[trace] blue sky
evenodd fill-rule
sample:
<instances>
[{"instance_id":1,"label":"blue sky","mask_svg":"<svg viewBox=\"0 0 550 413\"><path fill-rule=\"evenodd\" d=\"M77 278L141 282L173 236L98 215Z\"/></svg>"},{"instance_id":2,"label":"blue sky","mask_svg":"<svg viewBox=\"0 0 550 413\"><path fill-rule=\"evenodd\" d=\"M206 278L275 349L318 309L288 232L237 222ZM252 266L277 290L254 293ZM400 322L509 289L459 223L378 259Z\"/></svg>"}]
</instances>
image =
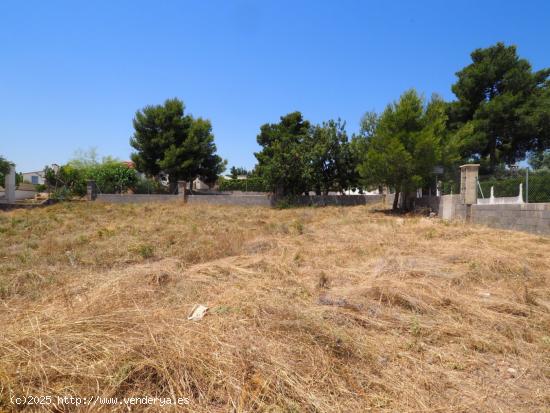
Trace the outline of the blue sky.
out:
<instances>
[{"instance_id":1,"label":"blue sky","mask_svg":"<svg viewBox=\"0 0 550 413\"><path fill-rule=\"evenodd\" d=\"M18 1L3 0L0 4L0 154L15 162L19 171L37 170L52 162L64 163L79 149L97 148L99 154L129 159L133 115L145 105L162 103L168 97L180 97L185 103L189 113L211 119L219 153L233 165L251 167L255 164L256 136L262 123L276 122L281 115L298 109L314 123L339 117L347 121L349 133L356 132L361 115L368 110L380 111L406 89L414 87L428 97L434 92L452 100L451 85L458 70L469 63L469 53L475 48L488 46L498 41L517 45L521 56L527 58L536 69L550 66L550 1L538 1L284 1Z\"/></svg>"}]
</instances>

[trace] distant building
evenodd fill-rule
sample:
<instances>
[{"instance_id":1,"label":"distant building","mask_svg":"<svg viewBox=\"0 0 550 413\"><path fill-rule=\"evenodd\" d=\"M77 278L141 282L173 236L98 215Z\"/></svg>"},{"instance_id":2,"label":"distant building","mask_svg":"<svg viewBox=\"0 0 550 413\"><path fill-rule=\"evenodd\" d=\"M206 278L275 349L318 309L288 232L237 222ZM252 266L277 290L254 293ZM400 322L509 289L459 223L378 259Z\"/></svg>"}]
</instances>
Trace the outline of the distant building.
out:
<instances>
[{"instance_id":1,"label":"distant building","mask_svg":"<svg viewBox=\"0 0 550 413\"><path fill-rule=\"evenodd\" d=\"M46 171L42 170L41 171L23 172L22 174L23 178L23 182L27 182L32 184L35 185L41 185L45 184L45 172ZM52 168L56 173L59 169L59 165L55 164L53 164L49 167Z\"/></svg>"},{"instance_id":2,"label":"distant building","mask_svg":"<svg viewBox=\"0 0 550 413\"><path fill-rule=\"evenodd\" d=\"M25 172L22 174L23 178L23 182L27 182L36 185L45 183L45 180L44 171L35 171L31 172Z\"/></svg>"},{"instance_id":3,"label":"distant building","mask_svg":"<svg viewBox=\"0 0 550 413\"><path fill-rule=\"evenodd\" d=\"M196 178L193 182L193 189L198 190L203 190L210 189L211 187L200 179L201 178Z\"/></svg>"}]
</instances>

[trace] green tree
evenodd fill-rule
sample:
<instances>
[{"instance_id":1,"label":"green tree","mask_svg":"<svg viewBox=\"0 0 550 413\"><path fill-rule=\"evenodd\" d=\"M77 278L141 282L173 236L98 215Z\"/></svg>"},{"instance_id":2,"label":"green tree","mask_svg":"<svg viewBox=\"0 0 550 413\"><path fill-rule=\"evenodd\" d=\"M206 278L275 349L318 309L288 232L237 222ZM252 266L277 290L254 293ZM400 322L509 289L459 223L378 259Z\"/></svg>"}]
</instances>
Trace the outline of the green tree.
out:
<instances>
[{"instance_id":1,"label":"green tree","mask_svg":"<svg viewBox=\"0 0 550 413\"><path fill-rule=\"evenodd\" d=\"M279 123L273 124L264 124L260 129L260 133L257 137L257 142L262 148L260 152L254 153L258 161L257 169L258 173L264 180L267 186L278 195L287 196L297 195L308 191L310 182L307 144L311 126L309 121L305 120L300 112L293 112L281 117Z\"/></svg>"},{"instance_id":2,"label":"green tree","mask_svg":"<svg viewBox=\"0 0 550 413\"><path fill-rule=\"evenodd\" d=\"M367 111L363 116L360 121L360 131L359 136L365 137L367 139L371 138L374 134L379 121L379 116L376 112L372 111Z\"/></svg>"},{"instance_id":3,"label":"green tree","mask_svg":"<svg viewBox=\"0 0 550 413\"><path fill-rule=\"evenodd\" d=\"M5 175L9 173L10 169L10 167L14 165L13 163L7 160L7 159L0 155L0 186L4 187L5 179Z\"/></svg>"},{"instance_id":4,"label":"green tree","mask_svg":"<svg viewBox=\"0 0 550 413\"><path fill-rule=\"evenodd\" d=\"M352 150L350 142L345 129L345 123L339 119L327 121L313 127L310 134L307 139L310 142L305 145L305 154L308 160L309 172L307 175L310 180L310 184L317 194L327 194L331 190L343 192L344 189L357 185L356 159Z\"/></svg>"},{"instance_id":5,"label":"green tree","mask_svg":"<svg viewBox=\"0 0 550 413\"><path fill-rule=\"evenodd\" d=\"M529 159L529 163L532 168L536 170L542 169L546 170L550 170L550 149L545 151L538 152L531 154Z\"/></svg>"},{"instance_id":6,"label":"green tree","mask_svg":"<svg viewBox=\"0 0 550 413\"><path fill-rule=\"evenodd\" d=\"M415 90L409 90L402 95L398 102L388 105L378 120L368 141L367 149L362 161L357 168L366 185L385 185L396 190L393 210L397 209L399 196L401 193L405 201L403 207L408 208L408 199L411 192L426 185L432 177L433 167L441 161L443 153L443 142L446 124L445 104L435 96L426 107L423 97L422 99Z\"/></svg>"},{"instance_id":7,"label":"green tree","mask_svg":"<svg viewBox=\"0 0 550 413\"><path fill-rule=\"evenodd\" d=\"M184 105L182 101L176 98L166 100L164 105L148 106L137 112L133 122L135 131L130 141L131 146L138 151L132 154L132 158L138 170L144 172L150 176L157 176L161 172L169 174L170 187L174 190L178 180L192 181L198 177L209 184L215 182L218 176L225 168L226 162L216 154L216 147L210 121L184 114Z\"/></svg>"},{"instance_id":8,"label":"green tree","mask_svg":"<svg viewBox=\"0 0 550 413\"><path fill-rule=\"evenodd\" d=\"M479 160L488 159L488 169L493 172L500 162L511 164L524 158L529 151L542 149L548 146L550 138L549 122L550 100L548 93L548 80L550 68L534 72L529 62L519 57L515 46L505 46L502 42L488 48L475 50L471 55L472 63L457 73L458 81L451 87L458 100L452 103L449 110L450 120L449 125L461 136L460 149L464 157Z\"/></svg>"},{"instance_id":9,"label":"green tree","mask_svg":"<svg viewBox=\"0 0 550 413\"><path fill-rule=\"evenodd\" d=\"M360 174L358 174L359 166L362 161L365 157L368 150L369 143L374 135L379 122L380 117L375 111L367 111L362 117L360 121L360 129L359 133L353 135L350 144L352 154L355 160L357 179L357 185L364 187L372 187L373 183L369 183L364 179L362 179ZM381 186L379 186L378 190L382 190Z\"/></svg>"},{"instance_id":10,"label":"green tree","mask_svg":"<svg viewBox=\"0 0 550 413\"><path fill-rule=\"evenodd\" d=\"M6 174L9 172L10 168L13 164L6 159L2 156L0 156L0 173Z\"/></svg>"},{"instance_id":11,"label":"green tree","mask_svg":"<svg viewBox=\"0 0 550 413\"><path fill-rule=\"evenodd\" d=\"M250 172L246 169L243 167L238 167L232 166L230 169L230 174L232 179L237 179L238 176L247 176L247 178L250 174Z\"/></svg>"}]
</instances>

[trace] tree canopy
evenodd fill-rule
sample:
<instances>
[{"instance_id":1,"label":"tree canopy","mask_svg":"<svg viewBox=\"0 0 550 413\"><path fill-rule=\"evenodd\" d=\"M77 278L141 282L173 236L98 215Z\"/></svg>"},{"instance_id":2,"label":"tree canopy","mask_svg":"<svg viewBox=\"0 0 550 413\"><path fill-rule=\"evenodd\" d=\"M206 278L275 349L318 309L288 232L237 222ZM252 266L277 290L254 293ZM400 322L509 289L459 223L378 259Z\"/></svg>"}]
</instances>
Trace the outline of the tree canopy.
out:
<instances>
[{"instance_id":1,"label":"tree canopy","mask_svg":"<svg viewBox=\"0 0 550 413\"><path fill-rule=\"evenodd\" d=\"M307 161L307 144L311 126L309 121L305 120L300 112L292 112L280 118L280 122L275 124L265 124L261 126L257 141L262 148L260 152L255 153L258 163L258 172L274 192L281 196L297 195L308 191L309 181Z\"/></svg>"},{"instance_id":2,"label":"tree canopy","mask_svg":"<svg viewBox=\"0 0 550 413\"><path fill-rule=\"evenodd\" d=\"M312 125L309 121L305 120L300 112L293 112L281 117L280 123L263 125L257 138L258 143L262 146L262 150L254 155L258 160L256 171L258 175L262 177L270 189L279 195L286 196L298 195L313 190L318 194L326 194L330 191L340 191L357 185L356 157L345 129L345 123L340 120L330 120L319 125Z\"/></svg>"},{"instance_id":3,"label":"tree canopy","mask_svg":"<svg viewBox=\"0 0 550 413\"><path fill-rule=\"evenodd\" d=\"M549 82L550 68L534 72L528 61L519 57L515 46L505 46L502 42L484 49L477 49L470 55L473 62L457 73L458 81L451 87L458 100L451 104L449 110L450 120L449 124L461 137L461 153L466 158L472 158L482 162L487 159L487 168L493 172L499 162L511 164L524 158L529 151L547 147L550 140L549 120L550 112Z\"/></svg>"},{"instance_id":4,"label":"tree canopy","mask_svg":"<svg viewBox=\"0 0 550 413\"><path fill-rule=\"evenodd\" d=\"M185 106L181 100L175 98L166 100L163 105L147 106L136 113L133 123L135 131L130 141L131 146L136 150L131 157L139 171L145 172L148 176L156 176L161 172L169 174L169 180L173 188L178 180L191 181L198 177L209 183L213 183L225 168L226 162L216 154L216 147L210 121L184 113Z\"/></svg>"},{"instance_id":5,"label":"tree canopy","mask_svg":"<svg viewBox=\"0 0 550 413\"><path fill-rule=\"evenodd\" d=\"M2 156L0 154L0 173L5 174L6 174L9 172L10 168L13 164L6 159Z\"/></svg>"},{"instance_id":6,"label":"tree canopy","mask_svg":"<svg viewBox=\"0 0 550 413\"><path fill-rule=\"evenodd\" d=\"M529 160L529 164L533 169L537 170L541 169L550 170L550 150L545 151L533 153Z\"/></svg>"},{"instance_id":7,"label":"tree canopy","mask_svg":"<svg viewBox=\"0 0 550 413\"><path fill-rule=\"evenodd\" d=\"M329 190L333 190L341 192L346 189L357 185L357 178L355 157L347 134L345 128L345 122L339 120L330 120L319 125L314 126L311 130L306 148L306 160L308 167L308 174L310 185L317 194L328 194Z\"/></svg>"},{"instance_id":8,"label":"tree canopy","mask_svg":"<svg viewBox=\"0 0 550 413\"><path fill-rule=\"evenodd\" d=\"M388 105L377 121L368 140L367 148L362 161L357 168L365 184L385 185L396 190L394 209L397 208L397 200L401 192L406 200L410 193L423 186L431 179L434 166L443 160L443 138L445 130L446 118L444 102L434 97L426 107L423 98L413 89L404 93L397 102Z\"/></svg>"},{"instance_id":9,"label":"tree canopy","mask_svg":"<svg viewBox=\"0 0 550 413\"><path fill-rule=\"evenodd\" d=\"M243 167L238 167L232 166L230 169L230 175L232 179L237 179L238 176L248 176L252 173Z\"/></svg>"},{"instance_id":10,"label":"tree canopy","mask_svg":"<svg viewBox=\"0 0 550 413\"><path fill-rule=\"evenodd\" d=\"M7 175L8 174L13 163L7 160L7 159L0 155L0 186L4 187L5 175Z\"/></svg>"}]
</instances>

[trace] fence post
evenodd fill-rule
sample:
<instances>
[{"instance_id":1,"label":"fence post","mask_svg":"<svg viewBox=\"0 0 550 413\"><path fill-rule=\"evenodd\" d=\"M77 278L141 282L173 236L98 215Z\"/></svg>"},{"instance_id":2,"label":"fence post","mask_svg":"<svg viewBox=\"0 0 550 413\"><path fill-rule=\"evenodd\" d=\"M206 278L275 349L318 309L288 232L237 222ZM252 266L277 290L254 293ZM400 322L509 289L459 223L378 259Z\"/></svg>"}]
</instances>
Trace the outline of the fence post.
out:
<instances>
[{"instance_id":1,"label":"fence post","mask_svg":"<svg viewBox=\"0 0 550 413\"><path fill-rule=\"evenodd\" d=\"M184 203L188 202L187 201L187 181L181 181L181 180L177 182L178 194L177 196L181 198Z\"/></svg>"},{"instance_id":2,"label":"fence post","mask_svg":"<svg viewBox=\"0 0 550 413\"><path fill-rule=\"evenodd\" d=\"M460 199L462 204L466 205L466 221L469 222L471 221L471 207L473 204L477 204L477 191L479 164L468 164L460 166L461 178L460 195Z\"/></svg>"},{"instance_id":3,"label":"fence post","mask_svg":"<svg viewBox=\"0 0 550 413\"><path fill-rule=\"evenodd\" d=\"M16 193L15 195L16 187L16 176L15 167L10 164L9 171L5 176L5 180L4 185L6 201L9 203L15 203L16 199Z\"/></svg>"},{"instance_id":4,"label":"fence post","mask_svg":"<svg viewBox=\"0 0 550 413\"><path fill-rule=\"evenodd\" d=\"M525 196L525 202L528 203L529 203L529 197L528 199L529 191L529 168L526 168L526 179Z\"/></svg>"},{"instance_id":5,"label":"fence post","mask_svg":"<svg viewBox=\"0 0 550 413\"><path fill-rule=\"evenodd\" d=\"M97 197L97 189L96 182L93 180L88 180L87 183L87 200L90 201L94 201Z\"/></svg>"}]
</instances>

